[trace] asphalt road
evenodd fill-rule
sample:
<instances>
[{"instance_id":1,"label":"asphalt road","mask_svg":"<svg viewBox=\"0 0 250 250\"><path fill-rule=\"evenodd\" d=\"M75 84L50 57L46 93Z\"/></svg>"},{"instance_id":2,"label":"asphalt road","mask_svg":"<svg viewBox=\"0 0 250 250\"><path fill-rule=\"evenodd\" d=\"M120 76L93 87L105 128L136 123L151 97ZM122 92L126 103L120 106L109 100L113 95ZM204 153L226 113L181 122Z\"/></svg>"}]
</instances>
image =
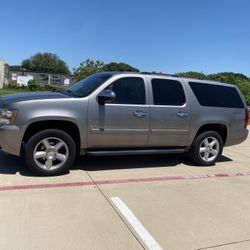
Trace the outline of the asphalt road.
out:
<instances>
[{"instance_id":1,"label":"asphalt road","mask_svg":"<svg viewBox=\"0 0 250 250\"><path fill-rule=\"evenodd\" d=\"M55 177L34 177L26 168L22 160L16 157L0 153L0 249L49 249L82 249L171 249L214 249L218 250L241 249L250 249L250 137L245 143L234 147L226 148L219 162L213 167L195 167L182 155L127 156L105 157L82 157L78 159L70 173L66 175Z\"/></svg>"}]
</instances>

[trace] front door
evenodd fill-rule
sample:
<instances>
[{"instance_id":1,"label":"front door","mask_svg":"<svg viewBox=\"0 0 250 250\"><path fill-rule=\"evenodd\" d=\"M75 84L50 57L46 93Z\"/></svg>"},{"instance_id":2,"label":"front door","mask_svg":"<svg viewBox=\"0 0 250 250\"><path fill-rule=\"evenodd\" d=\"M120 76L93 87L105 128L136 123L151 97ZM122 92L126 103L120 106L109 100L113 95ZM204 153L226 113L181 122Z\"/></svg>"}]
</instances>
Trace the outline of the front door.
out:
<instances>
[{"instance_id":1,"label":"front door","mask_svg":"<svg viewBox=\"0 0 250 250\"><path fill-rule=\"evenodd\" d=\"M130 76L128 77L120 76L120 78L116 79L105 88L115 92L116 96L112 103L107 103L103 105L98 103L97 98L98 95L90 97L88 115L88 148L111 148L142 147L146 146L149 129L149 106L147 102L148 91L145 85L145 81L144 77L136 77Z\"/></svg>"}]
</instances>

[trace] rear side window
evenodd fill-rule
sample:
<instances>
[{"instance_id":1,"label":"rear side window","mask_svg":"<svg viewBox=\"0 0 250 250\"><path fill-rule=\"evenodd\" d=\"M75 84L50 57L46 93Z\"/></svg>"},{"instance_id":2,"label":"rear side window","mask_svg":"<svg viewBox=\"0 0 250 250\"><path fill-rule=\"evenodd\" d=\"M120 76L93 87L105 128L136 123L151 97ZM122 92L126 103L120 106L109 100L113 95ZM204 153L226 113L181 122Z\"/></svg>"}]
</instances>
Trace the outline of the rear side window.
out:
<instances>
[{"instance_id":1,"label":"rear side window","mask_svg":"<svg viewBox=\"0 0 250 250\"><path fill-rule=\"evenodd\" d=\"M175 80L163 79L152 79L152 85L153 93L154 105L166 105L177 106L181 106L186 103L185 102L185 96L183 88L180 82L179 82Z\"/></svg>"},{"instance_id":2,"label":"rear side window","mask_svg":"<svg viewBox=\"0 0 250 250\"><path fill-rule=\"evenodd\" d=\"M189 82L190 86L194 93L200 105L205 106L216 107L237 108L244 108L243 102L242 101L237 91L234 87L223 86L211 84L207 84L195 82Z\"/></svg>"},{"instance_id":3,"label":"rear side window","mask_svg":"<svg viewBox=\"0 0 250 250\"><path fill-rule=\"evenodd\" d=\"M125 77L117 80L111 84L108 88L109 89L115 92L116 96L116 97L112 103L119 104L145 104L146 99L145 88L144 80L142 78L136 77Z\"/></svg>"}]
</instances>

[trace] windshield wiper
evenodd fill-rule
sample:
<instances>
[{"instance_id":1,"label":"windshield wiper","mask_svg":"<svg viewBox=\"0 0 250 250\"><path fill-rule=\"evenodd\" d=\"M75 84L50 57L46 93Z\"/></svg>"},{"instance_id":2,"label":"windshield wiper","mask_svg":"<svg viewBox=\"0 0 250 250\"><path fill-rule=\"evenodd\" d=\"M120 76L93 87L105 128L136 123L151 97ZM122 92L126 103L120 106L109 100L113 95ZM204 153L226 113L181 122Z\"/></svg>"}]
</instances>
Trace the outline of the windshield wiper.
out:
<instances>
[{"instance_id":1,"label":"windshield wiper","mask_svg":"<svg viewBox=\"0 0 250 250\"><path fill-rule=\"evenodd\" d=\"M74 94L72 90L68 89L61 92L63 93L63 94L74 97L80 97L78 95Z\"/></svg>"}]
</instances>

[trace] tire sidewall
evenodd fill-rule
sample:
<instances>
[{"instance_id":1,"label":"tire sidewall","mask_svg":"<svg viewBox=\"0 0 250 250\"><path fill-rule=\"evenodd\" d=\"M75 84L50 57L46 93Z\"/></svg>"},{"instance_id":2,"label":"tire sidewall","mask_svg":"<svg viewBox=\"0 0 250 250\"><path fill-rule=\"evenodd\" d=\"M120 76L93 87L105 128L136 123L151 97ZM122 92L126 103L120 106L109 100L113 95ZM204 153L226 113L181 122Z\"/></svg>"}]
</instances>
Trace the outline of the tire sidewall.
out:
<instances>
[{"instance_id":1,"label":"tire sidewall","mask_svg":"<svg viewBox=\"0 0 250 250\"><path fill-rule=\"evenodd\" d=\"M25 147L25 150L24 155L25 161L30 170L35 174L41 176L47 176L58 175L63 174L68 172L75 159L76 153L76 147L74 142L71 136L63 131L55 129L48 129L39 132L33 135L28 141ZM57 169L53 170L48 170L43 169L38 166L33 158L33 153L36 146L39 142L48 137L55 137L60 139L66 143L68 147L69 153L68 158L64 165Z\"/></svg>"},{"instance_id":2,"label":"tire sidewall","mask_svg":"<svg viewBox=\"0 0 250 250\"><path fill-rule=\"evenodd\" d=\"M191 157L194 161L196 163L199 165L206 166L210 166L215 164L215 163L222 153L224 144L221 135L214 131L207 131L197 136L193 143L190 151ZM203 160L200 156L200 146L203 140L209 137L213 137L217 139L219 143L219 151L217 156L213 161L207 162Z\"/></svg>"}]
</instances>

